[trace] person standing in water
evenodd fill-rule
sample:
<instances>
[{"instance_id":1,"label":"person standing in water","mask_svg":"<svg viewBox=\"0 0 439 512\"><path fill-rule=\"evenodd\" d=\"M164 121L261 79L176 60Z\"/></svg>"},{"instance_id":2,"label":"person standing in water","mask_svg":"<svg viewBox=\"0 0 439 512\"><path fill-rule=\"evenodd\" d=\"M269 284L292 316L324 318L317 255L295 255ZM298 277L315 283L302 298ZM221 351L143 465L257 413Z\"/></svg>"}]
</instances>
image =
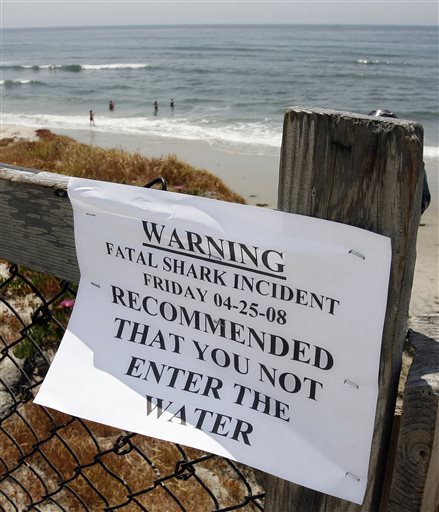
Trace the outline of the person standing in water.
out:
<instances>
[{"instance_id":1,"label":"person standing in water","mask_svg":"<svg viewBox=\"0 0 439 512\"><path fill-rule=\"evenodd\" d=\"M90 126L95 126L94 115L93 111L91 109L90 111L89 117L90 121Z\"/></svg>"},{"instance_id":2,"label":"person standing in water","mask_svg":"<svg viewBox=\"0 0 439 512\"><path fill-rule=\"evenodd\" d=\"M112 111L114 110L115 104L112 99L111 101L110 99L109 104L109 110Z\"/></svg>"}]
</instances>

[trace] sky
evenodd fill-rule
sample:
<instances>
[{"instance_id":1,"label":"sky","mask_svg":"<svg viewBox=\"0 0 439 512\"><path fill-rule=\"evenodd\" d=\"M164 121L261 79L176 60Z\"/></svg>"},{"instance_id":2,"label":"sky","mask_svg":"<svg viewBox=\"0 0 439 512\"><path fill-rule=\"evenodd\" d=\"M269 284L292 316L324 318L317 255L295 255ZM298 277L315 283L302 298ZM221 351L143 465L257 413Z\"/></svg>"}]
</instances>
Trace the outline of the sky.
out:
<instances>
[{"instance_id":1,"label":"sky","mask_svg":"<svg viewBox=\"0 0 439 512\"><path fill-rule=\"evenodd\" d=\"M113 0L1 0L1 28L73 26L122 25L189 24L259 23L314 24L356 24L389 25L438 25L438 0L309 0L305 1L285 0L225 0L221 1L207 0L192 1L186 0Z\"/></svg>"}]
</instances>

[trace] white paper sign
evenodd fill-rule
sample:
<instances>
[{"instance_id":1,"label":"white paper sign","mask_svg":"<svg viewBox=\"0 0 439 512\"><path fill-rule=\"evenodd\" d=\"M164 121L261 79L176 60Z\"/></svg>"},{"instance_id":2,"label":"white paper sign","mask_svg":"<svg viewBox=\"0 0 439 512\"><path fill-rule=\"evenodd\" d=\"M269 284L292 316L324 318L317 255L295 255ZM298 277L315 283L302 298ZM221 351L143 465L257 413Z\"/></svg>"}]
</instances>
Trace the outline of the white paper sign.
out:
<instances>
[{"instance_id":1,"label":"white paper sign","mask_svg":"<svg viewBox=\"0 0 439 512\"><path fill-rule=\"evenodd\" d=\"M287 480L361 504L365 491L377 396L379 358L391 259L390 239L357 228L312 218L162 191L72 178L67 189L74 211L76 245L81 277L76 304L65 336L36 399L36 403L97 422L197 448L234 459Z\"/></svg>"}]
</instances>

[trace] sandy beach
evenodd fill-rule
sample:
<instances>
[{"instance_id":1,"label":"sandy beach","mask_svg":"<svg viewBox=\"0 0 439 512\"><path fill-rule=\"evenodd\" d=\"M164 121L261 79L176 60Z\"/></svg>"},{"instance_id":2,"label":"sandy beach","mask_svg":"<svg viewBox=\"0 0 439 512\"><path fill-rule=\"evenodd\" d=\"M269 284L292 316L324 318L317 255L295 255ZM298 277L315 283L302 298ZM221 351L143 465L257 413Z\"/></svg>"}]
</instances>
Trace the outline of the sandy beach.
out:
<instances>
[{"instance_id":1,"label":"sandy beach","mask_svg":"<svg viewBox=\"0 0 439 512\"><path fill-rule=\"evenodd\" d=\"M67 135L81 142L107 148L114 147L140 153L146 156L155 157L172 154L194 166L205 169L221 178L229 188L243 196L249 204L276 208L277 197L279 155L252 155L238 154L220 150L202 142L167 139L148 139L143 136L110 134L92 130L56 130L60 134ZM432 199L430 206L422 217L418 232L417 245L417 256L410 308L410 316L439 312L438 281L439 270L438 255L439 240L438 225L438 188L439 158L426 158L425 162ZM35 138L34 128L11 125L2 125L0 138L31 139Z\"/></svg>"}]
</instances>

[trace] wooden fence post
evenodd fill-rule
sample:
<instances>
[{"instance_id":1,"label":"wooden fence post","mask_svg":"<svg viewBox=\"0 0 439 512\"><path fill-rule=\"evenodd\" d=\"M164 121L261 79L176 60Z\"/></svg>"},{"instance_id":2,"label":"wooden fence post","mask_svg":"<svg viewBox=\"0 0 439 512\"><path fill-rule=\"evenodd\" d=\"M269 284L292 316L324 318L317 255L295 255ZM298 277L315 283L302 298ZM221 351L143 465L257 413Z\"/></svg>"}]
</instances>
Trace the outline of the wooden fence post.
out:
<instances>
[{"instance_id":1,"label":"wooden fence post","mask_svg":"<svg viewBox=\"0 0 439 512\"><path fill-rule=\"evenodd\" d=\"M382 508L383 512L439 512L439 315L424 315L411 322L408 338L416 351L409 373L404 392L402 413L396 446L395 464L391 471L390 489Z\"/></svg>"},{"instance_id":2,"label":"wooden fence post","mask_svg":"<svg viewBox=\"0 0 439 512\"><path fill-rule=\"evenodd\" d=\"M415 261L416 236L420 218L423 171L422 163L423 129L417 123L396 119L386 119L329 110L292 107L285 115L280 167L278 206L279 210L316 217L352 225L390 237L392 241L392 265L380 363L379 391L366 495L362 506L326 495L268 476L264 479L266 494L265 512L339 512L378 511L380 501L395 404Z\"/></svg>"}]
</instances>

